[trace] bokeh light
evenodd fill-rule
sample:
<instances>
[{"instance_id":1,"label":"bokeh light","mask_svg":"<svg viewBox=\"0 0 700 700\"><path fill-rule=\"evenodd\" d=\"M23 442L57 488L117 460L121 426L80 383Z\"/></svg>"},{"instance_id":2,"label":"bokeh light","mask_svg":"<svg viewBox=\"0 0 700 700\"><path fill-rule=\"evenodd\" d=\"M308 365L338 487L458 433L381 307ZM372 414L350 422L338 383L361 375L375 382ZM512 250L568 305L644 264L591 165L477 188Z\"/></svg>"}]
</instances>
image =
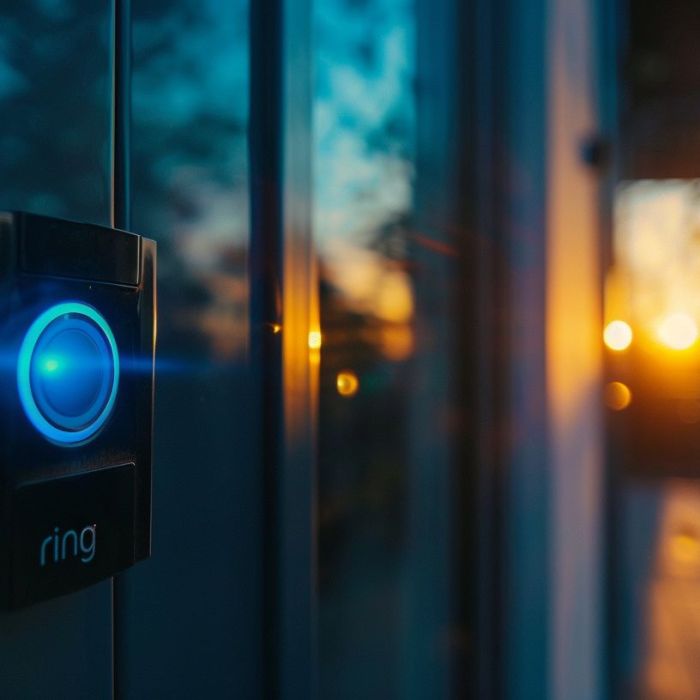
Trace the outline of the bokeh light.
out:
<instances>
[{"instance_id":1,"label":"bokeh light","mask_svg":"<svg viewBox=\"0 0 700 700\"><path fill-rule=\"evenodd\" d=\"M679 312L675 312L665 317L660 324L658 328L658 336L662 343L668 347L675 350L683 350L692 346L696 341L698 337L698 329L694 319L687 314Z\"/></svg>"},{"instance_id":2,"label":"bokeh light","mask_svg":"<svg viewBox=\"0 0 700 700\"><path fill-rule=\"evenodd\" d=\"M632 393L627 385L618 381L608 382L605 388L604 395L605 403L612 411L621 411L625 409L631 404L632 398Z\"/></svg>"},{"instance_id":3,"label":"bokeh light","mask_svg":"<svg viewBox=\"0 0 700 700\"><path fill-rule=\"evenodd\" d=\"M336 379L337 392L344 397L351 397L358 393L359 387L359 380L357 376L354 372L348 370L344 370L339 372Z\"/></svg>"},{"instance_id":4,"label":"bokeh light","mask_svg":"<svg viewBox=\"0 0 700 700\"><path fill-rule=\"evenodd\" d=\"M700 557L700 541L696 533L689 530L675 533L671 538L670 547L672 555L676 561L684 564L695 563Z\"/></svg>"},{"instance_id":5,"label":"bokeh light","mask_svg":"<svg viewBox=\"0 0 700 700\"><path fill-rule=\"evenodd\" d=\"M633 339L633 333L629 324L621 320L614 320L607 324L603 334L605 345L612 350L617 351L623 351L629 347Z\"/></svg>"},{"instance_id":6,"label":"bokeh light","mask_svg":"<svg viewBox=\"0 0 700 700\"><path fill-rule=\"evenodd\" d=\"M319 350L322 345L322 336L321 331L315 330L309 332L308 337L308 345L310 349L315 350Z\"/></svg>"}]
</instances>

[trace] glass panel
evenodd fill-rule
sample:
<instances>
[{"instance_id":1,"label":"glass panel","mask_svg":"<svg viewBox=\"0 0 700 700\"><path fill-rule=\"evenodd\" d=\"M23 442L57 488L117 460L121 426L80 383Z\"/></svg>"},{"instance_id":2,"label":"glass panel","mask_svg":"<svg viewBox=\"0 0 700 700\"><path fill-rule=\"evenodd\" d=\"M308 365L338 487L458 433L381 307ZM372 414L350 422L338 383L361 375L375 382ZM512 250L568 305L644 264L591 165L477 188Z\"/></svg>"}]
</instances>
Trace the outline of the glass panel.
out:
<instances>
[{"instance_id":1,"label":"glass panel","mask_svg":"<svg viewBox=\"0 0 700 700\"><path fill-rule=\"evenodd\" d=\"M414 4L405 0L372 0L360 3L335 0L316 4L315 185L315 234L320 256L322 351L319 437L320 599L320 658L321 698L395 698L401 685L402 591L406 563L407 433L408 362L414 349L414 291L408 263L408 221L412 208L415 125L415 92Z\"/></svg>"},{"instance_id":2,"label":"glass panel","mask_svg":"<svg viewBox=\"0 0 700 700\"><path fill-rule=\"evenodd\" d=\"M111 91L110 51L111 23L110 3L105 1L75 0L7 0L0 8L0 151L0 207L101 223L109 223Z\"/></svg>"},{"instance_id":3,"label":"glass panel","mask_svg":"<svg viewBox=\"0 0 700 700\"><path fill-rule=\"evenodd\" d=\"M256 415L248 367L248 164L247 159L249 8L248 1L180 0L173 2L133 1L133 70L132 193L134 230L158 241L159 313L153 503L153 557L127 577L125 608L120 612L124 630L123 693L129 697L259 697L261 527Z\"/></svg>"},{"instance_id":4,"label":"glass panel","mask_svg":"<svg viewBox=\"0 0 700 700\"><path fill-rule=\"evenodd\" d=\"M460 643L450 620L450 522L450 411L447 398L454 338L440 334L444 328L458 329L450 303L454 250L446 233L419 207L418 139L417 62L417 4L411 0L331 0L315 5L315 59L316 81L314 108L315 238L320 260L321 344L319 451L319 601L320 695L324 698L437 698L447 696L447 661ZM430 150L433 163L439 148Z\"/></svg>"},{"instance_id":5,"label":"glass panel","mask_svg":"<svg viewBox=\"0 0 700 700\"><path fill-rule=\"evenodd\" d=\"M3 0L0 7L0 210L22 210L103 224L109 223L111 95L111 3L106 0ZM112 584L106 581L87 589L19 612L0 614L0 697L30 698L47 697L110 697L112 690Z\"/></svg>"}]
</instances>

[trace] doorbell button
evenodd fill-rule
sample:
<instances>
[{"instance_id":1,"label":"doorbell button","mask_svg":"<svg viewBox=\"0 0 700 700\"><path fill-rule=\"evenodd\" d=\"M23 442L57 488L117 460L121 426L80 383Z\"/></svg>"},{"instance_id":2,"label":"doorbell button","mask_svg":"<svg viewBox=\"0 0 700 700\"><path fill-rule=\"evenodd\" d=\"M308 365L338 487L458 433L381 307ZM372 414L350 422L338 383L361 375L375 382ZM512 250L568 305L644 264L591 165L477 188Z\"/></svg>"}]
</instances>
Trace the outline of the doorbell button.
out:
<instances>
[{"instance_id":1,"label":"doorbell button","mask_svg":"<svg viewBox=\"0 0 700 700\"><path fill-rule=\"evenodd\" d=\"M17 382L21 404L27 417L36 429L48 440L63 445L81 444L93 438L108 419L114 405L119 384L119 354L115 338L106 320L97 310L86 304L78 302L62 302L51 307L36 317L26 333L18 355Z\"/></svg>"}]
</instances>

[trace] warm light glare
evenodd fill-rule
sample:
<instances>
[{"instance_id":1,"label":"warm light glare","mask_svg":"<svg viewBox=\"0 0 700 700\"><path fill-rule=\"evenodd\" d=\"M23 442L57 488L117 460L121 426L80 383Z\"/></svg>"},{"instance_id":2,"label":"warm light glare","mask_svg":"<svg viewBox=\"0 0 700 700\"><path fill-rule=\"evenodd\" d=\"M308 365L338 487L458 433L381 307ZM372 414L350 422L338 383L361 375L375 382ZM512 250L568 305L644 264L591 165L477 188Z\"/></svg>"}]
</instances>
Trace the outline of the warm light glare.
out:
<instances>
[{"instance_id":1,"label":"warm light glare","mask_svg":"<svg viewBox=\"0 0 700 700\"><path fill-rule=\"evenodd\" d=\"M700 423L700 401L693 399L683 399L678 401L676 408L676 411L679 419L686 424L693 424Z\"/></svg>"},{"instance_id":2,"label":"warm light glare","mask_svg":"<svg viewBox=\"0 0 700 700\"><path fill-rule=\"evenodd\" d=\"M310 331L308 335L308 345L310 349L315 350L319 350L322 345L322 335L320 331Z\"/></svg>"},{"instance_id":3,"label":"warm light glare","mask_svg":"<svg viewBox=\"0 0 700 700\"><path fill-rule=\"evenodd\" d=\"M698 337L698 329L694 320L688 315L684 313L673 313L664 318L658 329L658 338L668 347L675 350L683 350L692 346L696 341Z\"/></svg>"},{"instance_id":4,"label":"warm light glare","mask_svg":"<svg viewBox=\"0 0 700 700\"><path fill-rule=\"evenodd\" d=\"M413 316L414 307L413 294L408 277L403 273L395 272L390 274L384 274L382 283L377 290L374 300L374 310L377 316L383 320L395 323L405 323Z\"/></svg>"},{"instance_id":5,"label":"warm light glare","mask_svg":"<svg viewBox=\"0 0 700 700\"><path fill-rule=\"evenodd\" d=\"M414 341L412 327L406 324L384 324L380 330L380 336L382 353L387 359L397 362L407 359L413 351Z\"/></svg>"},{"instance_id":6,"label":"warm light glare","mask_svg":"<svg viewBox=\"0 0 700 700\"><path fill-rule=\"evenodd\" d=\"M626 322L619 320L614 320L605 327L604 334L604 341L606 346L611 349L617 351L622 351L628 348L632 342L633 336L632 329Z\"/></svg>"},{"instance_id":7,"label":"warm light glare","mask_svg":"<svg viewBox=\"0 0 700 700\"><path fill-rule=\"evenodd\" d=\"M337 390L340 395L344 397L351 397L355 395L359 388L359 380L356 374L351 371L342 371L338 373L336 381Z\"/></svg>"},{"instance_id":8,"label":"warm light glare","mask_svg":"<svg viewBox=\"0 0 700 700\"><path fill-rule=\"evenodd\" d=\"M632 395L630 389L623 382L614 381L607 384L605 388L604 395L606 405L612 410L617 411L621 411L627 408L630 404L632 400Z\"/></svg>"},{"instance_id":9,"label":"warm light glare","mask_svg":"<svg viewBox=\"0 0 700 700\"><path fill-rule=\"evenodd\" d=\"M671 539L671 551L674 558L679 562L685 564L696 562L700 556L700 542L695 534L691 532L680 532L673 535Z\"/></svg>"}]
</instances>

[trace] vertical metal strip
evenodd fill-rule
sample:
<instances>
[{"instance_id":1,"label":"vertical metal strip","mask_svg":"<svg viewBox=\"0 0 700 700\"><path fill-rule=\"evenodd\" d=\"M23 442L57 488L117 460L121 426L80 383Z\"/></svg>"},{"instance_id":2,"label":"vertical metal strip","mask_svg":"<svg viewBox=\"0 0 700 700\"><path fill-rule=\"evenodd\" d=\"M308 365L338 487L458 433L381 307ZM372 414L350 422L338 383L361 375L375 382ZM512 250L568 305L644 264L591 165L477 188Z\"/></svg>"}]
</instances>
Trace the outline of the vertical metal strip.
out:
<instances>
[{"instance_id":1,"label":"vertical metal strip","mask_svg":"<svg viewBox=\"0 0 700 700\"><path fill-rule=\"evenodd\" d=\"M313 652L315 588L314 543L314 426L313 375L307 338L314 315L314 267L310 233L310 97L310 4L304 0L259 0L251 3L250 156L251 207L251 340L254 368L261 390L262 445L264 506L264 604L263 639L265 698L308 698L313 696Z\"/></svg>"},{"instance_id":2,"label":"vertical metal strip","mask_svg":"<svg viewBox=\"0 0 700 700\"><path fill-rule=\"evenodd\" d=\"M454 698L504 698L506 620L503 613L507 590L503 580L506 569L504 532L507 507L507 451L502 437L507 434L509 365L509 270L504 255L509 235L501 219L503 193L499 188L508 164L498 136L504 126L499 106L504 99L501 77L505 69L503 21L508 9L507 0L481 0L471 3L443 0L437 10L431 0L418 0L418 72L419 108L417 225L445 226L450 244L457 253L450 291L444 298L454 327L445 332L441 342L450 342L449 356L453 379L448 400L457 419L449 465L450 496L441 507L449 510L449 566L444 568L450 579L448 608L450 632L463 643L453 645L441 679L437 672L433 677L445 684L444 696ZM417 697L440 694L425 684L420 690L412 689ZM426 636L425 624L418 625L418 634ZM420 675L430 678L430 663Z\"/></svg>"},{"instance_id":3,"label":"vertical metal strip","mask_svg":"<svg viewBox=\"0 0 700 700\"><path fill-rule=\"evenodd\" d=\"M111 226L126 230L130 228L130 137L131 113L131 0L113 0L112 83L113 87L112 102L111 204ZM122 641L120 623L120 610L124 610L122 586L118 575L112 579L112 593L113 675L113 695L115 699L122 696L119 680Z\"/></svg>"},{"instance_id":4,"label":"vertical metal strip","mask_svg":"<svg viewBox=\"0 0 700 700\"><path fill-rule=\"evenodd\" d=\"M312 393L320 360L319 347L310 348L310 331L321 332L317 324L317 280L311 231L312 77L311 28L312 4L309 0L283 0L282 68L283 184L284 258L282 298L283 302L283 383L284 449L280 485L280 590L281 594L280 643L280 697L285 699L314 698L315 690L316 575L315 552L316 531L315 464L316 429L315 402Z\"/></svg>"},{"instance_id":5,"label":"vertical metal strip","mask_svg":"<svg viewBox=\"0 0 700 700\"><path fill-rule=\"evenodd\" d=\"M546 118L546 52L547 0L498 0L493 13L498 40L494 48L495 102L494 138L496 143L494 228L497 247L496 274L501 286L497 290L496 370L502 370L503 376L497 381L494 407L500 416L496 423L502 430L494 446L497 474L497 529L499 553L499 595L502 606L497 617L501 664L496 693L514 699L548 696L549 615L549 453L546 396L545 310Z\"/></svg>"},{"instance_id":6,"label":"vertical metal strip","mask_svg":"<svg viewBox=\"0 0 700 700\"><path fill-rule=\"evenodd\" d=\"M130 226L130 136L131 112L131 0L114 0L113 11L113 120L112 143L112 199L111 204L112 226L128 230Z\"/></svg>"},{"instance_id":7,"label":"vertical metal strip","mask_svg":"<svg viewBox=\"0 0 700 700\"><path fill-rule=\"evenodd\" d=\"M610 165L602 178L599 217L601 232L601 269L605 275L613 260L613 209L616 182L623 176L619 144L620 140L619 102L621 98L620 70L628 41L628 27L625 21L628 10L628 2L608 3L604 0L596 0L593 6L595 34L594 45L596 50L594 65L601 133L612 144ZM622 503L623 475L616 467L615 456L609 433L610 427L607 421L604 427L604 483L603 487L604 513L603 533L604 563L603 577L604 595L605 636L600 651L600 661L604 676L604 698L617 698L623 696L622 678L623 644L622 623L617 605L621 592L621 565L619 557L623 545L620 518Z\"/></svg>"},{"instance_id":8,"label":"vertical metal strip","mask_svg":"<svg viewBox=\"0 0 700 700\"><path fill-rule=\"evenodd\" d=\"M282 325L281 290L283 238L281 178L281 6L279 0L258 0L250 4L250 109L249 142L251 241L250 245L251 325L251 345L254 373L260 390L262 479L263 483L263 547L263 671L264 697L270 700L278 696L279 580L278 554L279 502L277 471L281 451L280 438L282 423L280 397L282 390L282 352L281 333Z\"/></svg>"},{"instance_id":9,"label":"vertical metal strip","mask_svg":"<svg viewBox=\"0 0 700 700\"><path fill-rule=\"evenodd\" d=\"M479 61L475 67L473 84L475 109L473 131L476 151L471 176L474 181L474 224L476 234L483 247L484 262L479 271L480 321L487 330L480 360L484 370L479 391L483 425L487 426L479 459L479 517L485 525L478 535L479 561L477 628L479 637L477 697L505 698L506 694L507 655L506 650L508 623L506 608L508 597L507 577L508 447L504 438L509 428L509 387L511 383L511 332L510 273L506 255L509 237L503 221L502 208L506 202L502 183L507 171L508 161L502 145L506 106L505 86L506 50L503 41L503 23L508 11L508 0L478 0L473 21L474 40Z\"/></svg>"}]
</instances>

